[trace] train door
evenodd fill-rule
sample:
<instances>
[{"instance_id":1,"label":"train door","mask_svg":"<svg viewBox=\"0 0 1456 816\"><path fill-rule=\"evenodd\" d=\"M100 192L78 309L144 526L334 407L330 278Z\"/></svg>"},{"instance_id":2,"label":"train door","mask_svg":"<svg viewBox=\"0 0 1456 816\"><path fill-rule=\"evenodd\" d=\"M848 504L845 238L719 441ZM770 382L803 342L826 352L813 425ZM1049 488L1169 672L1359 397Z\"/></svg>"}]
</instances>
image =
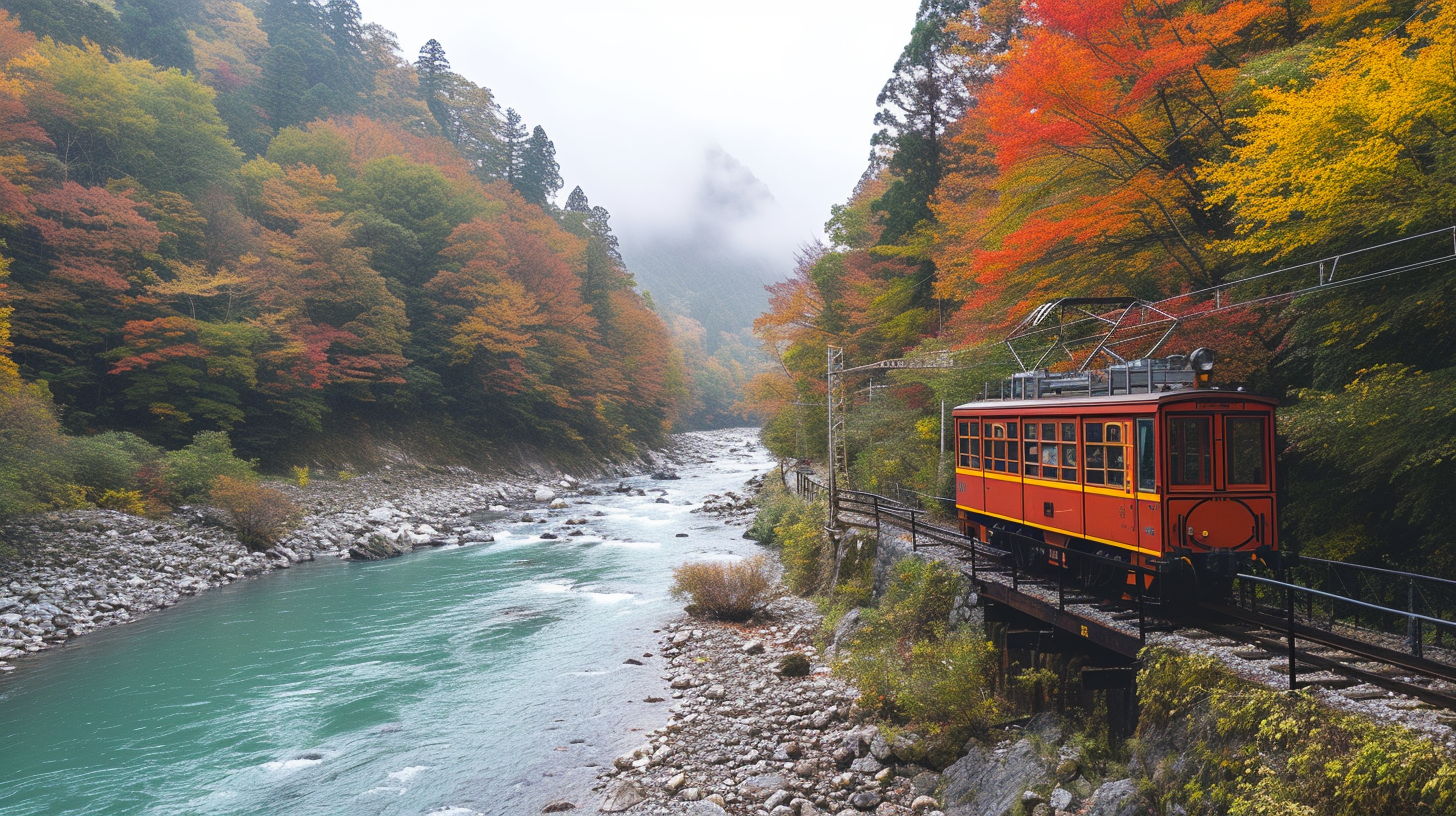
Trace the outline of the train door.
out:
<instances>
[{"instance_id":1,"label":"train door","mask_svg":"<svg viewBox=\"0 0 1456 816\"><path fill-rule=\"evenodd\" d=\"M1006 519L1022 520L1022 487L1020 471L1019 438L1019 422L1015 420L1003 420L984 416L982 424L982 464L984 480L984 512Z\"/></svg>"},{"instance_id":2,"label":"train door","mask_svg":"<svg viewBox=\"0 0 1456 816\"><path fill-rule=\"evenodd\" d=\"M1085 503L1085 530L1088 539L1135 548L1139 540L1133 466L1133 421L1129 419L1108 419L1099 417L1083 420L1083 468Z\"/></svg>"}]
</instances>

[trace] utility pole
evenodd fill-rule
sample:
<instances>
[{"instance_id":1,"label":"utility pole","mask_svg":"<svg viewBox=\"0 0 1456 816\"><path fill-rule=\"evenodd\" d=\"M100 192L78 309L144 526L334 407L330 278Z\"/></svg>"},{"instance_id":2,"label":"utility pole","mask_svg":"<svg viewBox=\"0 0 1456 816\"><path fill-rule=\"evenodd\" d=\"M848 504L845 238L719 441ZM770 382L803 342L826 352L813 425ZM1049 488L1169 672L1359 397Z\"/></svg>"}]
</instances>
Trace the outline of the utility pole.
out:
<instances>
[{"instance_id":1,"label":"utility pole","mask_svg":"<svg viewBox=\"0 0 1456 816\"><path fill-rule=\"evenodd\" d=\"M828 451L829 527L833 530L837 526L838 492L840 485L848 483L845 431L846 406L844 401L842 372L844 367L842 348L830 346L827 350L826 379L826 398L828 414Z\"/></svg>"}]
</instances>

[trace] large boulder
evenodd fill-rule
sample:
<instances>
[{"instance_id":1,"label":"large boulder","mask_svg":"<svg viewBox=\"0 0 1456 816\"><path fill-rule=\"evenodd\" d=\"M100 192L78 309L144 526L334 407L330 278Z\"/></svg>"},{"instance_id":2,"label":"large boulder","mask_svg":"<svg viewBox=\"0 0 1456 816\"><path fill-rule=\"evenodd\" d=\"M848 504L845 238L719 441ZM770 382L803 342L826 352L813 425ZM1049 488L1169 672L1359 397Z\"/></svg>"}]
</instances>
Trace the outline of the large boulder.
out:
<instances>
[{"instance_id":1,"label":"large boulder","mask_svg":"<svg viewBox=\"0 0 1456 816\"><path fill-rule=\"evenodd\" d=\"M612 813L625 811L646 800L647 796L646 789L637 781L626 781L618 784L609 791L599 809L603 812Z\"/></svg>"},{"instance_id":2,"label":"large boulder","mask_svg":"<svg viewBox=\"0 0 1456 816\"><path fill-rule=\"evenodd\" d=\"M548 487L542 486L535 491L534 497L537 502L551 502L556 496L555 491Z\"/></svg>"},{"instance_id":3,"label":"large boulder","mask_svg":"<svg viewBox=\"0 0 1456 816\"><path fill-rule=\"evenodd\" d=\"M392 541L381 535L375 534L349 548L349 560L366 561L381 560L398 556L410 551L411 547L407 544L402 544L396 541Z\"/></svg>"},{"instance_id":4,"label":"large boulder","mask_svg":"<svg viewBox=\"0 0 1456 816\"><path fill-rule=\"evenodd\" d=\"M1022 739L1007 749L994 750L973 743L966 755L946 769L942 775L944 810L947 816L1001 816L1021 807L1021 796L1027 789L1046 785L1052 781L1052 767L1036 750L1030 740Z\"/></svg>"},{"instance_id":5,"label":"large boulder","mask_svg":"<svg viewBox=\"0 0 1456 816\"><path fill-rule=\"evenodd\" d=\"M1087 808L1085 812L1087 816L1136 816L1143 812L1141 796L1134 781L1130 779L1123 779L1104 783L1094 791L1087 801Z\"/></svg>"}]
</instances>

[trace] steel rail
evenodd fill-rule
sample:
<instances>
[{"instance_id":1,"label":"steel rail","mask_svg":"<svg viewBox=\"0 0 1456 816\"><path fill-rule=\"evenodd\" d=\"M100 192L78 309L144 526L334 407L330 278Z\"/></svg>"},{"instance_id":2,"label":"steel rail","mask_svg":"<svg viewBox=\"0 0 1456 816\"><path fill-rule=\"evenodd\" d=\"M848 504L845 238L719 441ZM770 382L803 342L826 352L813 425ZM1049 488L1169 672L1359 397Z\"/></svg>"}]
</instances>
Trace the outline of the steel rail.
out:
<instances>
[{"instance_id":1,"label":"steel rail","mask_svg":"<svg viewBox=\"0 0 1456 816\"><path fill-rule=\"evenodd\" d=\"M1410 696L1429 704L1456 711L1456 692L1445 692L1383 675L1331 657L1296 651L1295 660L1365 683ZM1231 640L1257 646L1273 653L1288 653L1289 646L1278 632L1284 625L1282 621L1245 610L1201 603L1204 608L1266 629L1270 634L1263 635L1204 620L1186 622L1189 627L1206 631ZM1425 672L1406 667L1402 653L1383 650L1400 659L1400 665L1369 653L1380 649L1364 642L1347 639L1316 637L1302 629L1296 629L1296 636L1332 648L1344 651L1370 662L1392 665L1422 676L1429 676ZM1307 681L1295 687L1319 685L1319 681ZM1320 635L1327 635L1321 630L1312 630Z\"/></svg>"}]
</instances>

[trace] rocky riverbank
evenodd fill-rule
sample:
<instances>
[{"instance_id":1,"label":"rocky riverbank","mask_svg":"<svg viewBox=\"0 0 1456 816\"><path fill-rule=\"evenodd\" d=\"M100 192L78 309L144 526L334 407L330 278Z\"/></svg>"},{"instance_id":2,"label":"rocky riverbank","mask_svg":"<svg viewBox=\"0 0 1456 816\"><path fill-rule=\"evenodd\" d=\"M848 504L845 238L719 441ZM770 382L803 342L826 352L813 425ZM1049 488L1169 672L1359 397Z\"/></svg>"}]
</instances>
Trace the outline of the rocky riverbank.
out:
<instances>
[{"instance_id":1,"label":"rocky riverbank","mask_svg":"<svg viewBox=\"0 0 1456 816\"><path fill-rule=\"evenodd\" d=\"M59 645L98 628L129 622L205 590L315 560L390 557L418 547L489 543L493 527L533 513L539 523L558 523L569 536L567 500L609 489L560 472L482 475L466 469L428 469L395 467L343 481L313 480L307 488L278 484L307 514L296 531L267 552L249 552L207 507L186 507L164 519L148 519L105 510L72 511L22 518L0 528L0 553L14 554L0 561L0 673L15 670L15 659ZM748 442L749 431L734 430L678 434L669 449L649 455L633 466L613 466L605 476L622 476L656 473L668 478L684 463L710 461L719 452ZM734 512L735 501L728 499L705 512Z\"/></svg>"},{"instance_id":2,"label":"rocky riverbank","mask_svg":"<svg viewBox=\"0 0 1456 816\"><path fill-rule=\"evenodd\" d=\"M826 656L813 645L823 620L811 601L783 597L768 608L763 620L743 625L687 620L664 631L659 653L668 662L663 678L675 703L669 723L646 735L648 741L601 772L602 811L668 814L762 813L777 816L873 812L879 814L939 813L936 801L928 795L939 785L939 776L898 757L915 753L913 734L891 741L874 725L862 723L855 701L859 692L830 674ZM792 666L803 657L799 672Z\"/></svg>"}]
</instances>

